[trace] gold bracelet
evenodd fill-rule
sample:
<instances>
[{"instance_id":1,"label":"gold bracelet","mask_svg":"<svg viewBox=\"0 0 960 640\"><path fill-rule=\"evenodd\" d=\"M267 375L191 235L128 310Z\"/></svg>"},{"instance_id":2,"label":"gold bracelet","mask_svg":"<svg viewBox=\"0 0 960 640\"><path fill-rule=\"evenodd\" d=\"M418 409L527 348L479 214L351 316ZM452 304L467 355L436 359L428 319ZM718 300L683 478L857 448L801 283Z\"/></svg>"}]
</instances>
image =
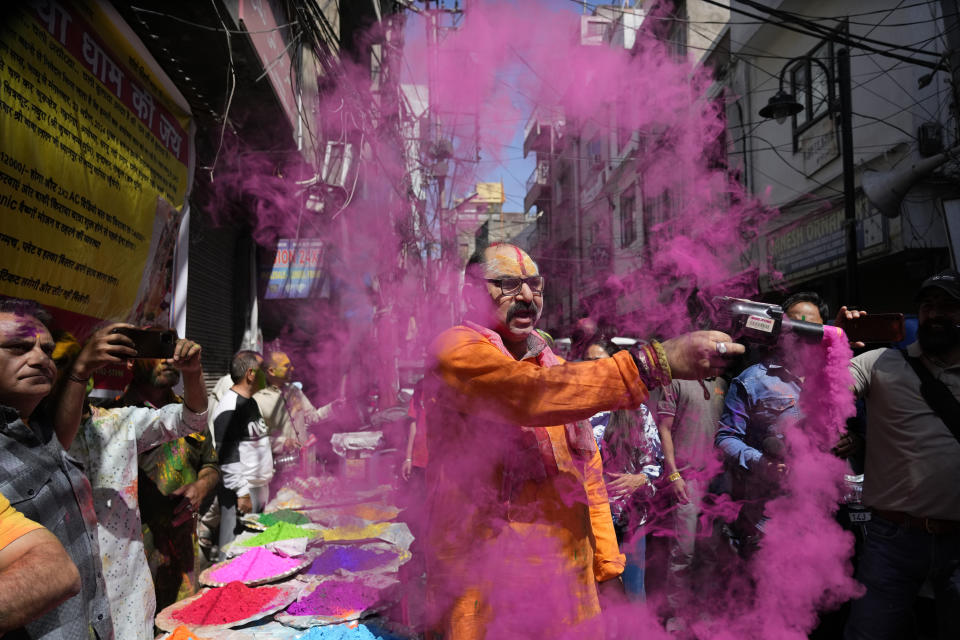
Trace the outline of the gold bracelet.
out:
<instances>
[{"instance_id":1,"label":"gold bracelet","mask_svg":"<svg viewBox=\"0 0 960 640\"><path fill-rule=\"evenodd\" d=\"M665 386L672 380L672 374L665 350L660 342L652 340L650 344L656 353L659 366L666 379L661 383Z\"/></svg>"},{"instance_id":2,"label":"gold bracelet","mask_svg":"<svg viewBox=\"0 0 960 640\"><path fill-rule=\"evenodd\" d=\"M678 471L674 471L676 472L671 473L667 478L670 483L674 482L683 478L681 475Z\"/></svg>"}]
</instances>

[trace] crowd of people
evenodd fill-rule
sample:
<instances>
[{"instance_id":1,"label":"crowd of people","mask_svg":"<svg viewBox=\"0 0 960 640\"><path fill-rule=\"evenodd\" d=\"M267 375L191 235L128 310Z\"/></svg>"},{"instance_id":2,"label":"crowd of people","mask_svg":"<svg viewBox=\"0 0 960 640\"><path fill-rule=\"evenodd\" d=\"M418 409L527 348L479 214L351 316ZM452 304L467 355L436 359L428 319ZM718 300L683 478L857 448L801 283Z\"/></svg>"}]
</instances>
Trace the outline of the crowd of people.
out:
<instances>
[{"instance_id":1,"label":"crowd of people","mask_svg":"<svg viewBox=\"0 0 960 640\"><path fill-rule=\"evenodd\" d=\"M413 490L406 514L415 537L416 570L426 576L425 635L438 638L597 637L597 618L608 608L653 599L666 630L690 638L690 609L722 553L747 566L763 544L768 502L786 491L781 480L791 472L787 426L803 417L805 380L821 374L800 349L769 348L733 370L747 349L725 332L706 330L624 346L596 327L575 344L569 361L558 356L551 338L536 328L544 303L544 280L534 259L512 244L496 244L477 253L466 266L463 323L442 333L431 346L426 370L410 401L407 440L398 474ZM293 380L293 364L282 350L239 351L209 397L204 384L199 343L180 338L170 359L138 358L137 345L116 323L102 327L82 344L53 326L45 309L29 300L0 298L0 634L13 638L153 639L155 612L196 590L197 548L207 562L219 560L241 529L244 515L261 512L284 480L308 467L285 463L316 443L319 426L336 414L343 399L317 409ZM864 457L863 499L871 518L860 525L855 575L865 592L853 601L844 633L849 640L914 637L914 601L925 583L935 594L938 637L954 638L960 624L960 451L960 273L948 270L926 280L918 291L918 341L907 347L868 350L850 360L854 391L864 402L865 430L843 431L831 452L842 458ZM106 366L128 368L131 378L124 392L107 403L90 404L91 376ZM785 316L821 325L829 314L817 295L804 292L782 302ZM731 520L703 517L720 494L739 506ZM864 313L841 308L835 322L841 326ZM651 530L665 543L651 551Z\"/></svg>"},{"instance_id":2,"label":"crowd of people","mask_svg":"<svg viewBox=\"0 0 960 640\"><path fill-rule=\"evenodd\" d=\"M802 342L755 351L750 365L732 363L744 350L724 333L703 331L620 349L595 325L574 347L573 362L564 363L553 353L550 337L535 328L543 306L543 280L534 261L519 248L501 243L472 257L465 279L466 321L437 338L421 388L403 473L410 474L416 437L425 435L426 527L427 627L443 638L595 636L597 612L621 598L645 599L647 562L662 565L657 613L668 631L694 638L687 622L704 613L698 607L732 561L745 571L763 541L767 502L784 493L783 478L793 472L788 459L787 426L802 419L804 383L823 365ZM861 500L870 510L856 524L843 523L857 533L856 578L865 588L840 622L824 623L812 633L853 640L920 637L913 609L923 585L931 586L936 606L931 635L953 639L960 625L960 413L960 273L950 270L932 276L918 289L918 339L905 350L879 347L855 356L849 363L866 430L839 425L830 453L854 463L865 454L865 478ZM829 313L817 294L806 291L781 303L787 318L822 325ZM737 507L732 519L706 518L705 503L725 494ZM668 541L661 556L645 553L647 530ZM842 307L835 322L842 327L867 314ZM513 606L535 592L536 613Z\"/></svg>"},{"instance_id":3,"label":"crowd of people","mask_svg":"<svg viewBox=\"0 0 960 640\"><path fill-rule=\"evenodd\" d=\"M131 326L116 322L100 328L80 347L70 334L52 328L50 316L40 305L26 300L0 298L0 405L4 418L0 428L0 632L9 638L80 638L153 639L155 612L196 591L197 546L204 550L207 562L222 559L222 549L238 532L238 516L263 510L268 498L274 451L297 451L306 441L308 427L330 417L331 406L315 409L291 380L290 357L278 350L268 353L268 367L260 354L244 350L233 356L228 384L219 397L208 396L202 375L201 346L190 339L177 340L171 359L138 358L135 341L119 330ZM122 395L94 406L88 399L93 374L109 364L127 368L132 376ZM173 391L182 382L183 398Z\"/></svg>"}]
</instances>

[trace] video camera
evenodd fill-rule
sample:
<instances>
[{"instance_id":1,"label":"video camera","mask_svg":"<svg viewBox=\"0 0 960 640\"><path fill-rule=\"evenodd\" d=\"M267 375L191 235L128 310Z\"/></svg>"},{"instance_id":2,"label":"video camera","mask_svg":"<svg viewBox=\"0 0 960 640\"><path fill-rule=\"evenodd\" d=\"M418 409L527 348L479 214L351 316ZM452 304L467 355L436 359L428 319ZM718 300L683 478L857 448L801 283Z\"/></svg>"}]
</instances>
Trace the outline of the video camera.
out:
<instances>
[{"instance_id":1,"label":"video camera","mask_svg":"<svg viewBox=\"0 0 960 640\"><path fill-rule=\"evenodd\" d=\"M779 305L757 302L749 300L722 296L712 298L718 317L727 325L718 327L729 333L735 341L770 346L777 344L781 338L781 333L788 332L810 343L819 343L823 338L823 325L804 321L794 320L785 315L784 310Z\"/></svg>"}]
</instances>

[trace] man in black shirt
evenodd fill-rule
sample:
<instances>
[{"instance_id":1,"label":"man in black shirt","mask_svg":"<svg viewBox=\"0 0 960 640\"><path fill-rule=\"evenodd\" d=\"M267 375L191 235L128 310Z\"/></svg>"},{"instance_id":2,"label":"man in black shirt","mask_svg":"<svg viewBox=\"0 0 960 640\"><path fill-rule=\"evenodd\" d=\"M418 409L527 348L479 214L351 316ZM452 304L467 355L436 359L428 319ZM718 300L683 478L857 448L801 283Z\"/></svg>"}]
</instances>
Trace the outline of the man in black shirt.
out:
<instances>
[{"instance_id":1,"label":"man in black shirt","mask_svg":"<svg viewBox=\"0 0 960 640\"><path fill-rule=\"evenodd\" d=\"M215 443L221 467L222 482L220 495L221 516L219 545L221 549L235 538L238 531L238 515L261 512L268 499L269 483L273 476L273 460L267 427L252 396L265 386L262 355L252 351L240 351L234 356L230 371L234 385L224 394L215 408L213 418Z\"/></svg>"}]
</instances>

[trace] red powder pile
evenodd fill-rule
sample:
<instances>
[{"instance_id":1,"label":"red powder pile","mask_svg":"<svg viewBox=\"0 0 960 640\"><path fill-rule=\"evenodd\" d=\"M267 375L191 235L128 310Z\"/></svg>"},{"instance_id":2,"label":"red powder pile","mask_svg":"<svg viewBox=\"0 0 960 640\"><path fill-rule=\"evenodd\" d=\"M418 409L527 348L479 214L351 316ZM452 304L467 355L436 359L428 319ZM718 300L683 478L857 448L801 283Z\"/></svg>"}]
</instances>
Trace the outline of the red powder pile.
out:
<instances>
[{"instance_id":1,"label":"red powder pile","mask_svg":"<svg viewBox=\"0 0 960 640\"><path fill-rule=\"evenodd\" d=\"M308 615L341 616L356 611L362 611L375 604L379 598L379 591L375 589L356 582L329 581L321 584L307 596L299 600L289 607L288 612L294 615Z\"/></svg>"},{"instance_id":2,"label":"red powder pile","mask_svg":"<svg viewBox=\"0 0 960 640\"><path fill-rule=\"evenodd\" d=\"M205 592L202 596L174 614L173 618L186 624L199 626L227 624L245 619L260 613L281 591L276 587L248 588L240 581L234 581L221 588L215 588Z\"/></svg>"}]
</instances>

